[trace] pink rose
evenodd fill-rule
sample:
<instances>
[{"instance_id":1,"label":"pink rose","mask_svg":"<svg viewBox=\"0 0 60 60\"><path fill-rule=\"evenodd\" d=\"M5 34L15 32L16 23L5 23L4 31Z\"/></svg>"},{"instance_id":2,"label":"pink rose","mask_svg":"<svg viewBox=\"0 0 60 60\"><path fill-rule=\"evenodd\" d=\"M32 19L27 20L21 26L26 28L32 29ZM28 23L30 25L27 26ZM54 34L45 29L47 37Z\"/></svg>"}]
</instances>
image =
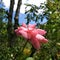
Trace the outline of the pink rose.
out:
<instances>
[{"instance_id":1,"label":"pink rose","mask_svg":"<svg viewBox=\"0 0 60 60\"><path fill-rule=\"evenodd\" d=\"M17 35L21 35L25 38L32 44L34 48L38 50L39 49L40 49L41 42L42 43L47 43L48 41L43 35L47 34L46 33L46 31L41 29L36 28L36 24L30 25L32 24L27 25L23 23L22 26L18 27L19 28L15 30L15 31Z\"/></svg>"}]
</instances>

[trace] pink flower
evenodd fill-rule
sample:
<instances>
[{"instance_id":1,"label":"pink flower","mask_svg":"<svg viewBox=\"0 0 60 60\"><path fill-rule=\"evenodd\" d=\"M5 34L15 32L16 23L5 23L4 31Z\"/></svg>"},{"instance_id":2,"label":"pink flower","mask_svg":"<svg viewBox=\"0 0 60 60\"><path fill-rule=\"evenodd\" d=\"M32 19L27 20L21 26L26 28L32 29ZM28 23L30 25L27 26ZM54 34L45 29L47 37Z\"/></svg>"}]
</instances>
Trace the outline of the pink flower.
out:
<instances>
[{"instance_id":1,"label":"pink flower","mask_svg":"<svg viewBox=\"0 0 60 60\"><path fill-rule=\"evenodd\" d=\"M36 24L30 25L32 24L27 25L23 23L21 27L17 27L19 28L15 30L15 31L17 35L21 35L25 38L32 44L34 48L38 50L39 48L40 50L40 47L41 43L45 43L49 41L42 35L45 35L46 33L46 31L41 29L36 28Z\"/></svg>"}]
</instances>

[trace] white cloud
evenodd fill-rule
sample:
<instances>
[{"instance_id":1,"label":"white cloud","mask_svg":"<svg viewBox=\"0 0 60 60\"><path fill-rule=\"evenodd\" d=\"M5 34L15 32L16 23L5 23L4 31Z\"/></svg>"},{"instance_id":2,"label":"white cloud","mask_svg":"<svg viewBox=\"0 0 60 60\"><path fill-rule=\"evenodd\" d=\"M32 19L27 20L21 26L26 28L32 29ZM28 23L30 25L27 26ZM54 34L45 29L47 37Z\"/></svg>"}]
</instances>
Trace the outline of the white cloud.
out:
<instances>
[{"instance_id":1,"label":"white cloud","mask_svg":"<svg viewBox=\"0 0 60 60\"><path fill-rule=\"evenodd\" d=\"M22 0L22 4L20 12L23 13L25 12L25 7L24 3L34 4L38 6L41 4L39 3L43 3L47 0L37 0L39 1L35 0L27 0L29 1L25 0ZM4 3L7 8L9 8L10 2L10 0L3 0ZM15 0L14 11L16 10L18 0Z\"/></svg>"},{"instance_id":2,"label":"white cloud","mask_svg":"<svg viewBox=\"0 0 60 60\"><path fill-rule=\"evenodd\" d=\"M8 8L10 4L10 0L3 0L5 6Z\"/></svg>"},{"instance_id":3,"label":"white cloud","mask_svg":"<svg viewBox=\"0 0 60 60\"><path fill-rule=\"evenodd\" d=\"M37 0L39 1L35 0L28 0L27 3L34 4L38 6L41 4L39 3L45 3L43 2L47 0Z\"/></svg>"}]
</instances>

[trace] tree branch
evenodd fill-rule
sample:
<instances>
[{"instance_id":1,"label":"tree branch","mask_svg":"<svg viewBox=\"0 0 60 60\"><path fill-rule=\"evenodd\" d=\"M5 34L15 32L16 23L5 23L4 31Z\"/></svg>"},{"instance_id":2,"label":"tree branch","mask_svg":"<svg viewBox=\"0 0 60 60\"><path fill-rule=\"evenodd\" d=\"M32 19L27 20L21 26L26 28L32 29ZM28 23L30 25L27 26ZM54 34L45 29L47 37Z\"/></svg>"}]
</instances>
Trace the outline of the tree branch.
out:
<instances>
[{"instance_id":1,"label":"tree branch","mask_svg":"<svg viewBox=\"0 0 60 60\"><path fill-rule=\"evenodd\" d=\"M18 0L18 2L16 12L15 16L14 20L15 18L14 29L16 29L17 28L19 24L18 25L18 20L20 11L21 3L22 5L22 0Z\"/></svg>"}]
</instances>

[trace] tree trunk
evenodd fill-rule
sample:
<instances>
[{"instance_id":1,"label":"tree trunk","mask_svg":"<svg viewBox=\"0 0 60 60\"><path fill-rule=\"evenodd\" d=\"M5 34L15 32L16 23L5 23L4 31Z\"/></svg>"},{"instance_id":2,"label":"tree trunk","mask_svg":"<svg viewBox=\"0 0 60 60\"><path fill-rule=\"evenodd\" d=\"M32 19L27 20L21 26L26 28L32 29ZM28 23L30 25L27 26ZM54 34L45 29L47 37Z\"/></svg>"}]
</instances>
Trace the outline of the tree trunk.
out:
<instances>
[{"instance_id":1,"label":"tree trunk","mask_svg":"<svg viewBox=\"0 0 60 60\"><path fill-rule=\"evenodd\" d=\"M13 11L14 5L14 0L10 0L10 6L8 16L8 23L7 28L8 34L9 46L11 47L13 43L12 41L13 41L12 37L13 38L12 34L13 36L12 24ZM8 3L8 2L7 1L7 3Z\"/></svg>"}]
</instances>

